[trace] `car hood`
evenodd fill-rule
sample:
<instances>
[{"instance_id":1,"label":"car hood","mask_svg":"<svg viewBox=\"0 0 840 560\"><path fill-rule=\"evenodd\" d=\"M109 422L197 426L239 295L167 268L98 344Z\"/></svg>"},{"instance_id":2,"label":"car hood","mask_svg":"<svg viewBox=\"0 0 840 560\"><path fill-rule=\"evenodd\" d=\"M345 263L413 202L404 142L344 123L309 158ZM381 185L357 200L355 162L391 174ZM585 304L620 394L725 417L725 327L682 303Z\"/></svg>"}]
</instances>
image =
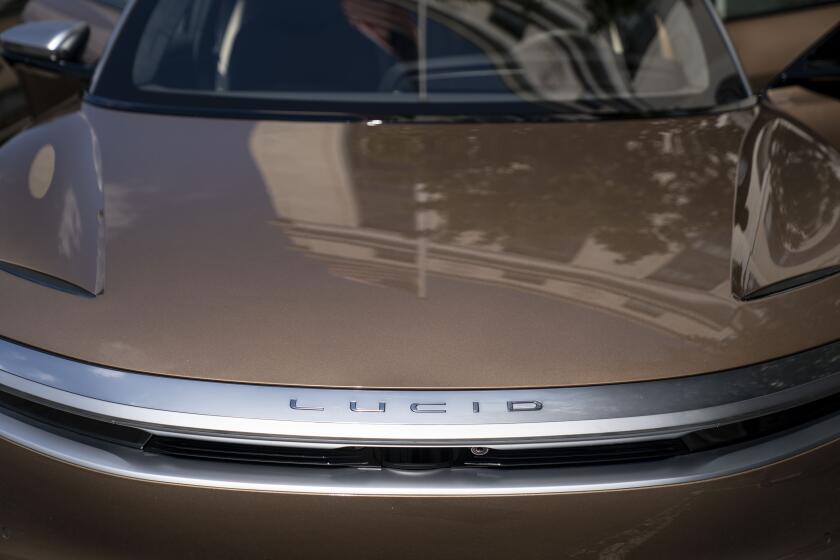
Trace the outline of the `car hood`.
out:
<instances>
[{"instance_id":1,"label":"car hood","mask_svg":"<svg viewBox=\"0 0 840 560\"><path fill-rule=\"evenodd\" d=\"M757 109L675 119L526 124L403 124L228 120L127 113L86 106L81 111L28 130L0 149L3 188L0 261L78 286L79 293L0 271L0 336L80 360L128 370L207 379L290 385L395 388L477 388L559 386L633 381L714 371L774 358L839 338L840 281L832 278L756 301L743 301L744 291L794 274L785 267L795 259L796 271L826 267L837 259L838 190L829 189L840 176L834 152L793 122L790 131ZM791 153L824 155L789 161Z\"/></svg>"}]
</instances>

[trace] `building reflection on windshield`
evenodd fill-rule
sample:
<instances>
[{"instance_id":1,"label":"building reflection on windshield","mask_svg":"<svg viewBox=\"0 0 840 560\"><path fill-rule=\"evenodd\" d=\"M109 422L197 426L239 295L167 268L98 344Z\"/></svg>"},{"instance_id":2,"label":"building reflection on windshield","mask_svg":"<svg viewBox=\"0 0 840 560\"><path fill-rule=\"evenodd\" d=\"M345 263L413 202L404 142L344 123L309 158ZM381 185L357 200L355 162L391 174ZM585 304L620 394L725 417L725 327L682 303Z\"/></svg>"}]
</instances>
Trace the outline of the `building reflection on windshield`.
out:
<instances>
[{"instance_id":1,"label":"building reflection on windshield","mask_svg":"<svg viewBox=\"0 0 840 560\"><path fill-rule=\"evenodd\" d=\"M254 106L259 101L282 111L295 103L341 113L358 109L402 112L408 115L435 114L431 106L446 107L445 114L517 114L548 115L695 110L744 99L747 95L733 59L704 3L685 0L632 1L590 0L315 0L295 4L249 0L236 0L215 11L203 9L201 0L181 0L159 4L146 22L133 63L132 79L144 100L160 95L209 95L202 103L218 102L220 98L237 98ZM183 45L211 40L215 54L213 63L184 51ZM209 30L210 39L194 36L201 24ZM199 26L192 18L204 18Z\"/></svg>"},{"instance_id":2,"label":"building reflection on windshield","mask_svg":"<svg viewBox=\"0 0 840 560\"><path fill-rule=\"evenodd\" d=\"M664 93L672 96L700 94L715 77L706 58L706 47L691 6L683 2L669 2L591 0L587 2L535 0L500 2L485 0L427 0L419 2L368 0L342 0L342 9L351 24L396 61L382 78L380 91L415 91L424 99L429 95L456 93L494 94L507 90L527 99L567 103L565 110L583 112L592 109L591 102L597 99L622 112L650 109L644 97Z\"/></svg>"}]
</instances>

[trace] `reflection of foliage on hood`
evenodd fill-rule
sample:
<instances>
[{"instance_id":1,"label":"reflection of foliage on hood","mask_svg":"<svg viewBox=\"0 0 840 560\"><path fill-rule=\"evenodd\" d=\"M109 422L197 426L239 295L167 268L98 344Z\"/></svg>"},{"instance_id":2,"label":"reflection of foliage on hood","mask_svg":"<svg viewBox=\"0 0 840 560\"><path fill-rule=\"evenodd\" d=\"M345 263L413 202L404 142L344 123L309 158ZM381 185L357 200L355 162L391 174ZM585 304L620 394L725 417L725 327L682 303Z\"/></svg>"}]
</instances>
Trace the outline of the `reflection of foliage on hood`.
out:
<instances>
[{"instance_id":1,"label":"reflection of foliage on hood","mask_svg":"<svg viewBox=\"0 0 840 560\"><path fill-rule=\"evenodd\" d=\"M591 14L592 21L591 26L591 31L595 32L601 30L616 20L621 17L630 15L642 11L647 5L651 4L651 0L586 0L586 7Z\"/></svg>"},{"instance_id":2,"label":"reflection of foliage on hood","mask_svg":"<svg viewBox=\"0 0 840 560\"><path fill-rule=\"evenodd\" d=\"M589 240L616 254L619 263L633 263L648 256L665 254L702 242L727 255L731 238L731 201L734 197L735 163L743 130L732 122L709 117L681 120L627 121L550 125L489 125L470 128L416 125L356 128L350 142L349 159L367 227L414 234L416 211L433 210L441 220L429 236L436 242L470 245L558 262L570 262ZM416 186L421 186L425 197L416 199Z\"/></svg>"}]
</instances>

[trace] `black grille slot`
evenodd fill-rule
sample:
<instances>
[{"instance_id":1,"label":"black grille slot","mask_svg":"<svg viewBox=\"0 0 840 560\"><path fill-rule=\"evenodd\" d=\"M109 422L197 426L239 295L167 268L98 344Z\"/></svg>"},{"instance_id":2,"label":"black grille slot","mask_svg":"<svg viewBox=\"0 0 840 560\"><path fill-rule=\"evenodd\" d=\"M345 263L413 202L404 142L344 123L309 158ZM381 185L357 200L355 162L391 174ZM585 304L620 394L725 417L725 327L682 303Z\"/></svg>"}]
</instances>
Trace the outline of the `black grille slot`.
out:
<instances>
[{"instance_id":1,"label":"black grille slot","mask_svg":"<svg viewBox=\"0 0 840 560\"><path fill-rule=\"evenodd\" d=\"M369 449L354 447L334 449L306 448L251 444L239 444L171 437L153 436L143 449L149 452L194 459L215 460L283 465L313 466L320 467L359 467L374 466L373 454Z\"/></svg>"},{"instance_id":2,"label":"black grille slot","mask_svg":"<svg viewBox=\"0 0 840 560\"><path fill-rule=\"evenodd\" d=\"M692 452L702 451L754 440L773 435L796 427L805 425L840 411L840 393L797 407L739 422L699 431L686 435L683 440Z\"/></svg>"},{"instance_id":3,"label":"black grille slot","mask_svg":"<svg viewBox=\"0 0 840 560\"><path fill-rule=\"evenodd\" d=\"M453 467L458 465L457 459L463 451L458 449L442 448L381 448L375 449L374 453L382 467L404 470L424 470Z\"/></svg>"},{"instance_id":4,"label":"black grille slot","mask_svg":"<svg viewBox=\"0 0 840 560\"><path fill-rule=\"evenodd\" d=\"M661 440L645 442L601 445L597 446L561 447L538 449L508 450L488 450L486 454L478 456L468 452L462 462L462 466L475 467L518 468L531 467L548 467L648 461L667 458L686 453L690 450L682 441L678 440Z\"/></svg>"},{"instance_id":5,"label":"black grille slot","mask_svg":"<svg viewBox=\"0 0 840 560\"><path fill-rule=\"evenodd\" d=\"M657 460L675 456L690 451L681 440L664 440L648 442L522 450L488 450L485 455L476 455L466 448L393 448L361 447L330 449L316 449L228 443L180 438L153 436L145 447L146 451L185 458L284 465L331 467L378 467L405 470L425 470L445 468L509 468L554 467Z\"/></svg>"},{"instance_id":6,"label":"black grille slot","mask_svg":"<svg viewBox=\"0 0 840 560\"><path fill-rule=\"evenodd\" d=\"M30 424L38 425L48 430L116 443L136 448L141 448L149 438L149 434L145 431L83 416L78 414L47 406L0 390L0 409L3 413Z\"/></svg>"}]
</instances>

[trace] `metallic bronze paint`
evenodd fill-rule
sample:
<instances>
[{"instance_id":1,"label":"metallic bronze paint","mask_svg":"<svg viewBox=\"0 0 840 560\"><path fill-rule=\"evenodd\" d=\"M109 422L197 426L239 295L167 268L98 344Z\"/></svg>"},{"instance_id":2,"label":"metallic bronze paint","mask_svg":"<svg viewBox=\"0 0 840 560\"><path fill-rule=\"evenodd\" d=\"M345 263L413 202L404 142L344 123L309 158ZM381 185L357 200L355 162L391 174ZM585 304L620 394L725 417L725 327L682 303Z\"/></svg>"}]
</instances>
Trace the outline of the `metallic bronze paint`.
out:
<instances>
[{"instance_id":1,"label":"metallic bronze paint","mask_svg":"<svg viewBox=\"0 0 840 560\"><path fill-rule=\"evenodd\" d=\"M831 278L757 302L738 302L732 292L732 243L737 170L745 134L766 109L670 119L541 124L387 124L222 120L126 113L86 106L81 113L35 127L26 134L57 145L57 135L70 134L70 144L92 136L99 147L105 210L104 293L92 300L52 291L9 275L0 275L0 334L11 339L78 359L127 369L180 376L289 385L400 388L470 388L560 386L640 380L721 370L782 356L840 338L838 278ZM778 157L771 168L783 181L772 190L815 188L803 202L783 196L777 200L798 244L834 232L799 227L837 212L840 202L813 184L813 177L838 178L830 162L817 158L793 164ZM778 149L835 153L819 135L775 137ZM56 169L56 184L71 182L75 168ZM812 261L818 265L837 251L827 242ZM66 118L86 123L90 130L66 131Z\"/></svg>"},{"instance_id":2,"label":"metallic bronze paint","mask_svg":"<svg viewBox=\"0 0 840 560\"><path fill-rule=\"evenodd\" d=\"M840 338L840 280L834 278L748 304L732 297L731 260L744 252L732 243L737 214L754 208L736 199L738 163L756 144L741 144L752 126L775 119L807 133L774 137L782 154L840 148L840 102L795 87L769 93L777 112L746 111L705 117L582 124L413 126L226 121L123 114L86 107L82 113L39 125L0 149L0 160L8 161L24 144L57 146L57 163L97 138L101 160L95 180L85 156L55 168L54 183L28 206L15 248L30 265L76 279L106 255L103 295L87 300L0 273L0 335L63 354L108 365L173 375L284 384L431 388L572 385L685 375L749 364ZM840 444L834 443L771 467L721 480L655 489L534 497L452 498L312 496L199 489L129 481L78 469L0 441L0 557L13 559L248 558L603 558L836 558L840 553ZM761 87L840 16L836 5L815 10L729 23L728 27L755 86ZM788 223L758 230L787 250L816 233L833 240L837 229L823 227L839 206L832 191L807 180L827 171L775 159L770 201ZM56 240L60 222L48 218L57 196L102 180L107 244L70 262L34 258ZM16 114L2 116L0 138L5 139L29 121L16 78L0 69L0 94ZM0 182L0 201L30 196L31 158L17 157ZM29 17L77 16L90 2L31 1ZM0 224L0 245L10 246L8 226ZM837 254L832 241L814 262ZM807 197L789 197L793 182Z\"/></svg>"}]
</instances>

